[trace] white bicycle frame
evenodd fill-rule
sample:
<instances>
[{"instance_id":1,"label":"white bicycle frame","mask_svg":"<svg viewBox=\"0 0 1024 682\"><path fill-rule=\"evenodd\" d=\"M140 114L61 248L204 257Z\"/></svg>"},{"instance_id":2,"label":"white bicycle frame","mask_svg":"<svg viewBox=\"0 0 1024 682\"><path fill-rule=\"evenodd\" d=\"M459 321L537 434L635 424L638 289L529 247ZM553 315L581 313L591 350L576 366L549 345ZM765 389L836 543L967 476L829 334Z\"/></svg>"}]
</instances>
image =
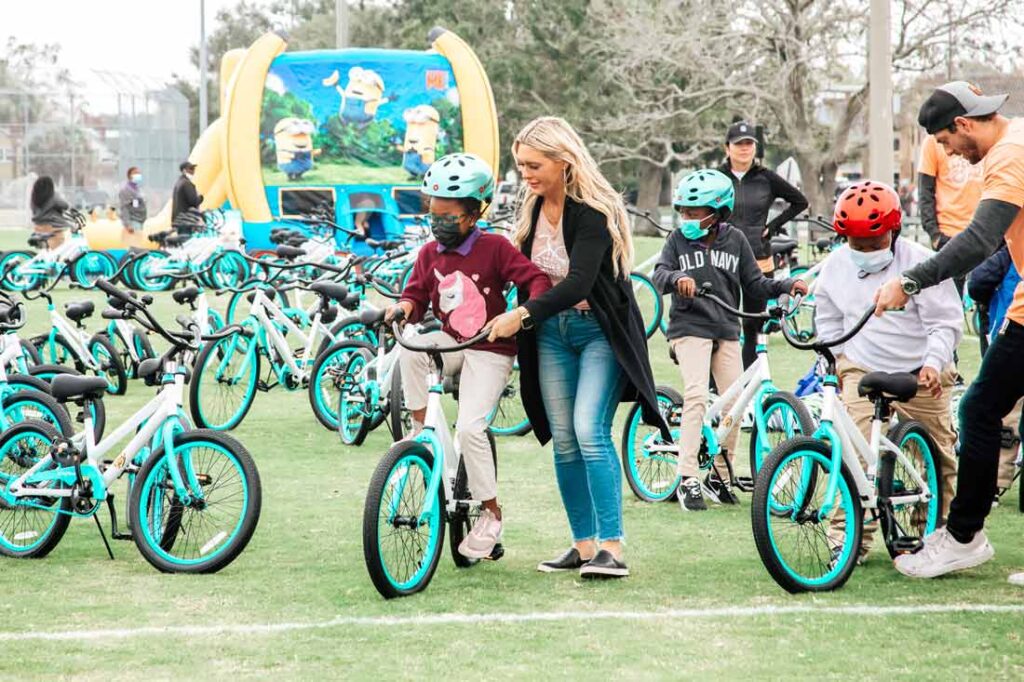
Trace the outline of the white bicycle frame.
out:
<instances>
[{"instance_id":1,"label":"white bicycle frame","mask_svg":"<svg viewBox=\"0 0 1024 682\"><path fill-rule=\"evenodd\" d=\"M66 340L72 351L83 364L92 370L97 371L101 369L99 364L92 355L87 346L90 336L68 322L57 310L55 306L49 304L52 327ZM47 335L44 344L48 344L53 332L53 328ZM127 338L131 338L130 334Z\"/></svg>"},{"instance_id":2,"label":"white bicycle frame","mask_svg":"<svg viewBox=\"0 0 1024 682\"><path fill-rule=\"evenodd\" d=\"M833 505L838 485L839 471L837 466L836 447L841 448L842 460L853 477L863 508L877 508L878 499L875 483L881 453L886 452L894 454L897 460L910 475L922 493L894 496L889 499L895 505L928 502L932 499L933 493L914 465L898 446L882 434L883 420L872 419L870 440L866 440L846 410L839 397L837 386L829 380L822 389L824 396L820 427L813 437L830 441L833 454L833 470L830 474L829 485L821 512L822 517L826 516ZM860 458L866 463L863 467Z\"/></svg>"},{"instance_id":3,"label":"white bicycle frame","mask_svg":"<svg viewBox=\"0 0 1024 682\"><path fill-rule=\"evenodd\" d=\"M64 242L55 249L43 249L36 253L33 257L16 268L16 273L22 276L31 275L52 275L52 266L58 263L69 263L89 249L87 242L79 233L72 233Z\"/></svg>"},{"instance_id":4,"label":"white bicycle frame","mask_svg":"<svg viewBox=\"0 0 1024 682\"><path fill-rule=\"evenodd\" d=\"M164 428L163 439L166 453L170 451L169 447L176 432L173 428L165 428L168 419L177 415L183 403L184 387L184 374L177 372L177 363L170 363L164 367L165 374L174 373L174 382L165 384L157 395L131 417L99 442L95 442L94 425L90 411L85 410L85 428L71 438L72 444L86 455L87 465L81 466L82 475L93 483L93 499L101 501L106 499L110 485L126 470L130 467L136 454L150 441L159 429ZM11 484L7 493L15 498L20 497L39 496L39 487L24 485L31 478L34 484L47 478L34 476L52 462L52 454L48 454ZM103 457L125 438L133 434L131 440L109 466L102 468ZM47 497L70 497L73 492L70 488L47 490ZM52 480L66 480L66 471L57 468L52 475ZM166 426L173 426L173 421Z\"/></svg>"},{"instance_id":5,"label":"white bicycle frame","mask_svg":"<svg viewBox=\"0 0 1024 682\"><path fill-rule=\"evenodd\" d=\"M438 487L443 484L447 513L454 512L458 503L467 503L474 506L481 504L479 500L453 500L453 489L461 457L461 453L451 433L442 406L443 382L440 372L436 368L432 368L428 376L429 391L423 430L411 439L428 447L432 452L434 461L420 519L421 526L426 523L439 511L436 504ZM439 458L443 466L437 466Z\"/></svg>"},{"instance_id":6,"label":"white bicycle frame","mask_svg":"<svg viewBox=\"0 0 1024 682\"><path fill-rule=\"evenodd\" d=\"M322 335L330 338L330 331L322 322L319 310L314 313L309 333L304 332L282 311L280 307L266 296L263 289L256 289L249 313L256 318L257 322L263 330L268 341L298 380L303 382L309 378L309 371L315 358L311 354ZM275 327L275 322L284 326L288 332L295 335L303 344L303 358L305 367L299 367L295 354L282 333Z\"/></svg>"}]
</instances>

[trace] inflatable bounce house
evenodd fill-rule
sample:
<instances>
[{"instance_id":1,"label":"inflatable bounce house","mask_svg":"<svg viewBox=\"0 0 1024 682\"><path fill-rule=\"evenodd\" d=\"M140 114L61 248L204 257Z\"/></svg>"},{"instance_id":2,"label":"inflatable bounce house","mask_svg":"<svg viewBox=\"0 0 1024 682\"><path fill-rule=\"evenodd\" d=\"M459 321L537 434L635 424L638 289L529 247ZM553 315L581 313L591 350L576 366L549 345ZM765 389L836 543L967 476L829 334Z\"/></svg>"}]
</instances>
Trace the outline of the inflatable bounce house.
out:
<instances>
[{"instance_id":1,"label":"inflatable bounce house","mask_svg":"<svg viewBox=\"0 0 1024 682\"><path fill-rule=\"evenodd\" d=\"M247 49L231 50L223 56L220 73L220 116L201 135L188 159L197 165L194 182L204 198L202 209L225 208L239 212L248 250L270 249L269 232L283 222L327 206L341 227L357 228L376 239L400 237L414 218L427 212L419 187L424 173L437 156L464 150L481 156L497 171L499 155L497 118L493 95L485 71L471 48L453 33L436 27L427 38L431 48L425 51L354 49L285 53L286 37L279 33L266 33ZM86 234L92 248L122 249L120 223L103 218L86 226ZM145 234L169 229L171 208L169 204L145 223Z\"/></svg>"}]
</instances>

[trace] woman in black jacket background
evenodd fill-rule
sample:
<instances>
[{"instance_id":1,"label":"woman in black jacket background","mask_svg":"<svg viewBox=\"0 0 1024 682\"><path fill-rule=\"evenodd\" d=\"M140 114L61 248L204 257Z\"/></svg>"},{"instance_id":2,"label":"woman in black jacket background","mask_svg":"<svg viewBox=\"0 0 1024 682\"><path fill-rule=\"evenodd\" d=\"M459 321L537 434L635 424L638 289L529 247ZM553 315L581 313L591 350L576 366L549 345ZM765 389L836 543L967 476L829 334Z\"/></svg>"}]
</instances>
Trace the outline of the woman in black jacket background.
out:
<instances>
[{"instance_id":1,"label":"woman in black jacket background","mask_svg":"<svg viewBox=\"0 0 1024 682\"><path fill-rule=\"evenodd\" d=\"M770 243L771 237L780 234L785 225L808 207L808 201L800 191L777 174L758 163L756 159L757 143L755 127L745 121L739 121L728 129L725 147L727 158L720 170L733 180L736 198L730 222L745 234L753 250L761 271L769 278L775 273ZM756 320L743 320L744 341L742 351L744 369L756 360L756 337L761 323ZM765 310L767 301L758 297L746 296L743 302L743 310L747 312L761 312ZM769 211L778 197L790 205L769 223Z\"/></svg>"},{"instance_id":2,"label":"woman in black jacket background","mask_svg":"<svg viewBox=\"0 0 1024 682\"><path fill-rule=\"evenodd\" d=\"M72 223L66 214L70 207L67 201L57 192L52 178L44 175L39 177L34 183L31 192L30 202L31 216L35 234L42 235L47 238L47 246L51 249L56 248L64 242L67 230L71 227Z\"/></svg>"},{"instance_id":3,"label":"woman in black jacket background","mask_svg":"<svg viewBox=\"0 0 1024 682\"><path fill-rule=\"evenodd\" d=\"M544 117L530 122L518 135L512 147L524 184L514 241L552 280L553 288L535 299L526 300L520 291L520 307L494 319L491 336L510 336L522 329L537 331L519 335L519 357L522 401L540 443L553 439L556 476L573 536L573 547L556 559L539 563L538 570L549 572L579 569L581 577L621 577L629 574L622 556L622 492L621 467L611 435L612 419L621 400L640 400L646 423L660 425L666 438L670 436L658 413L642 318L629 282L633 253L630 226L622 198L602 175L577 133L562 118Z\"/></svg>"}]
</instances>

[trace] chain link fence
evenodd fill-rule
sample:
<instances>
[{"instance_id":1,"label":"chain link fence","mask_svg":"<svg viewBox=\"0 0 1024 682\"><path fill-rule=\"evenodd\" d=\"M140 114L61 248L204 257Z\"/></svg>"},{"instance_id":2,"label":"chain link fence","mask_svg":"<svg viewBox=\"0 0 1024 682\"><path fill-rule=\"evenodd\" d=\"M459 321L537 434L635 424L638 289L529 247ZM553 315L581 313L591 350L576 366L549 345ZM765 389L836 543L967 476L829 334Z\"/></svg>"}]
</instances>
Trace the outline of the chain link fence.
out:
<instances>
[{"instance_id":1,"label":"chain link fence","mask_svg":"<svg viewBox=\"0 0 1024 682\"><path fill-rule=\"evenodd\" d=\"M52 177L62 196L73 206L86 210L116 208L118 190L125 181L128 167L139 166L143 174L143 190L151 216L156 213L169 197L181 161L189 154L189 108L187 99L170 84L144 77L106 71L89 71L59 92L40 92L17 88L0 88L0 228L18 228L30 225L29 198L32 184L41 174Z\"/></svg>"}]
</instances>

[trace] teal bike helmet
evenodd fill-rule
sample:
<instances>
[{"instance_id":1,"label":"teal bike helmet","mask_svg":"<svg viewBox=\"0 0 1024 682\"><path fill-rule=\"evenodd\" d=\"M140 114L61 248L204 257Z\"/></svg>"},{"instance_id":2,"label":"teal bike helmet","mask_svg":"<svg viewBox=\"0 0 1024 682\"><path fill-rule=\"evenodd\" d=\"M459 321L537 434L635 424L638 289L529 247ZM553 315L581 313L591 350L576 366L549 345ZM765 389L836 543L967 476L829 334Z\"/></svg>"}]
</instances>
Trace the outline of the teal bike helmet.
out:
<instances>
[{"instance_id":1,"label":"teal bike helmet","mask_svg":"<svg viewBox=\"0 0 1024 682\"><path fill-rule=\"evenodd\" d=\"M710 169L703 169L692 172L681 179L676 188L673 197L673 207L708 207L716 211L725 208L730 212L734 209L735 195L733 183L726 175L719 171Z\"/></svg>"},{"instance_id":2,"label":"teal bike helmet","mask_svg":"<svg viewBox=\"0 0 1024 682\"><path fill-rule=\"evenodd\" d=\"M435 161L426 173L422 185L422 192L429 196L443 198L470 198L485 202L490 201L494 188L494 177L490 166L478 156L467 153L456 153L447 155Z\"/></svg>"}]
</instances>

